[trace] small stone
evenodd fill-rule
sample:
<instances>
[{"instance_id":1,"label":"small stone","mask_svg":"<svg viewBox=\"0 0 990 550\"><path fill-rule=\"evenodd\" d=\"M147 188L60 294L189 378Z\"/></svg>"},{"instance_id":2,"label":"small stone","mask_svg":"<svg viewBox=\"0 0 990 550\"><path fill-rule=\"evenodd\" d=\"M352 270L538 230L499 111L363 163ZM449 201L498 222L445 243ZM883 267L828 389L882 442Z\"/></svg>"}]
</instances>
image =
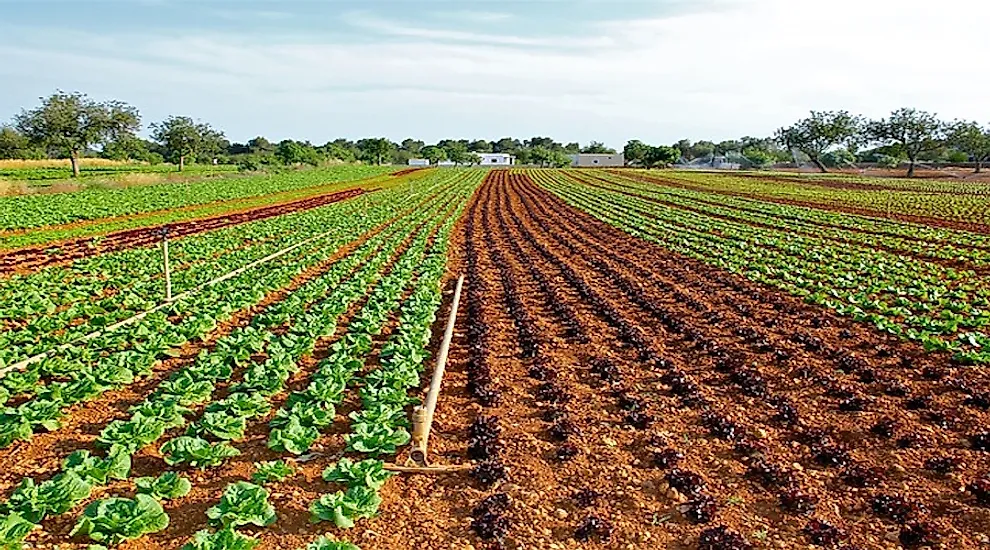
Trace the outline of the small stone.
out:
<instances>
[{"instance_id":1,"label":"small stone","mask_svg":"<svg viewBox=\"0 0 990 550\"><path fill-rule=\"evenodd\" d=\"M564 519L568 517L568 512L560 508L557 508L554 513L555 516L559 519Z\"/></svg>"}]
</instances>

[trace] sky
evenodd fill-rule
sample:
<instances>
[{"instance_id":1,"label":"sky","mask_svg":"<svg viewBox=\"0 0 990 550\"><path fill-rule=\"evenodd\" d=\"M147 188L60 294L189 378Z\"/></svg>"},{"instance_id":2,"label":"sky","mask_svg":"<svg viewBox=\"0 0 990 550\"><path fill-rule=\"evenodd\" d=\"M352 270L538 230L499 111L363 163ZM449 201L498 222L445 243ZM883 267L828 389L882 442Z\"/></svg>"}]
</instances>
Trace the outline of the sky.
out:
<instances>
[{"instance_id":1,"label":"sky","mask_svg":"<svg viewBox=\"0 0 990 550\"><path fill-rule=\"evenodd\" d=\"M280 0L0 0L0 122L56 90L81 91L96 99L120 99L140 109L145 125L172 115L190 116L222 129L230 140L242 142L260 134L273 141L289 138L322 143L338 137L385 136L397 141L410 137L426 140L550 136L561 142L601 141L618 148L631 138L653 143L766 135L814 110L843 109L876 118L904 105L932 111L945 118L990 122L990 71L984 70L990 53L990 34L981 29L990 18L990 2L975 0L520 0L509 1L437 0Z\"/></svg>"}]
</instances>

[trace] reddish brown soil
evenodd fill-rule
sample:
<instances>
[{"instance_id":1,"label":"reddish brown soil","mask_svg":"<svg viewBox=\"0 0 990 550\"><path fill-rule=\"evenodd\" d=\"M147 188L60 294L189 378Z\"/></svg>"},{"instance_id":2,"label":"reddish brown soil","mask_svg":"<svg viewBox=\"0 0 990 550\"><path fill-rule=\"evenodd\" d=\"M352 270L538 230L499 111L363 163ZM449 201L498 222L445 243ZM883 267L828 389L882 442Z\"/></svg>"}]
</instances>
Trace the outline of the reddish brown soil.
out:
<instances>
[{"instance_id":1,"label":"reddish brown soil","mask_svg":"<svg viewBox=\"0 0 990 550\"><path fill-rule=\"evenodd\" d=\"M259 532L263 550L294 548L324 532L345 537L367 550L490 547L471 530L471 511L484 497L504 493L510 497L508 533L502 541L508 549L615 548L696 548L700 531L721 524L742 535L758 548L807 548L811 542L802 531L812 516L843 528L856 548L897 549L898 526L870 511L872 496L898 494L925 506L918 517L935 525L945 549L974 549L990 539L990 509L977 507L962 486L990 470L990 454L969 449L964 438L987 425L990 412L962 405L966 386L986 392L989 373L952 366L943 355L926 355L917 347L626 234L566 205L524 175L495 170L475 195L457 229L451 248L451 278L464 271L469 276L431 442L433 460L445 464L467 463L468 426L480 416L497 416L507 478L487 487L466 474L397 477L386 485L379 517L348 531L305 524L305 509L314 494L326 491L317 474L333 454L303 467L303 475L273 492L280 523ZM683 506L688 499L664 481L669 468L653 458L664 448L683 454L678 468L698 474L716 508L713 520L703 526L687 520ZM791 473L794 486L817 501L813 513L782 510L777 489L766 489L745 472L760 461ZM812 449L845 449L851 463L880 469L878 486L852 488L842 480L844 468L822 467ZM169 510L177 529L188 534L201 520L205 500L198 497ZM236 461L220 472L193 479L210 487L214 500L223 484L250 476L248 461ZM611 525L609 540L575 541L575 528L591 515ZM568 460L557 458L569 445L551 436L549 413L562 414L577 430L567 438L577 454ZM917 437L907 449L871 434L868 428L884 416L897 420L896 437ZM487 370L499 399L484 407L467 382L479 382ZM923 469L926 459L947 456L960 459L958 471L941 476ZM895 385L909 397L932 396L928 410L908 410L908 397L893 397ZM848 392L867 401L863 412L843 412L838 405ZM579 506L573 496L585 488L602 493L587 509ZM173 547L174 537L163 545L149 537L123 546L128 549ZM788 403L796 420L784 422L775 407ZM69 520L52 528L68 531Z\"/></svg>"},{"instance_id":2,"label":"reddish brown soil","mask_svg":"<svg viewBox=\"0 0 990 550\"><path fill-rule=\"evenodd\" d=\"M645 175L623 171L616 173L625 177L645 182L661 184L667 186L715 194L721 194L759 200L769 202L845 213L876 218L883 218L950 229L962 230L985 234L990 234L990 225L980 223L956 221L911 214L897 213L825 202L786 199L739 191L716 190L702 185L695 185L657 175Z\"/></svg>"},{"instance_id":3,"label":"reddish brown soil","mask_svg":"<svg viewBox=\"0 0 990 550\"><path fill-rule=\"evenodd\" d=\"M810 544L802 531L811 516L826 520L848 531L852 542L864 548L895 548L898 528L870 512L870 497L891 492L924 503L947 548L977 548L989 532L990 512L975 506L959 487L990 468L986 454L970 450L960 441L975 426L986 426L987 412L962 406L963 393L951 388L962 382L986 388L986 373L948 367L947 379L927 380L918 373L923 365L944 363L944 358L923 355L919 349L666 250L632 238L570 208L523 176L495 172L474 198L464 227L467 252L478 255L479 279L468 282L483 289L479 320L461 313L461 322L487 325L486 356L502 401L482 413L499 417L509 479L488 490L465 479L403 478L390 484L404 499L398 509L385 504L382 518L370 523L365 548L483 547L468 529L471 509L484 496L503 491L512 498L506 548L600 547L605 548L692 548L703 526L690 523L679 510L686 497L669 488L651 453L664 446L684 454L680 467L700 474L718 508L712 525L727 525L761 547L796 548ZM782 510L775 490L767 490L744 474L756 460L733 451L735 442L716 437L700 420L707 410L733 423L737 441L754 441L767 463L793 472L794 484L817 501L817 510L808 516ZM472 326L461 324L433 442L441 456L463 449L467 426L481 409L457 386L465 380ZM845 447L855 463L884 470L879 487L858 490L841 482L840 469L819 466L806 443L817 428L828 434L829 445ZM933 395L932 410L949 412L952 420L943 428L921 418L927 413L905 409L905 400L884 394L880 382L865 383L867 375L901 384L910 395ZM541 414L562 409L581 432L570 438L580 452L564 462L552 455L563 445L551 439ZM898 435L917 435L924 444L903 450L870 434L867 428L884 415L899 421ZM572 397L562 406L535 400L534 391L542 382L528 376L535 365L556 373L555 384ZM578 543L571 535L588 514L609 521L614 529L610 542ZM617 395L641 400L653 421L646 430L630 427ZM677 399L662 376L680 371L699 386L696 400ZM938 454L962 459L958 472L942 477L922 469L923 460ZM791 402L800 420L789 426L773 419L771 396ZM864 412L840 412L836 395L848 389L870 401ZM588 368L594 359L608 359L621 374L619 383L604 383ZM766 396L745 395L728 371L731 365L739 378L757 376L766 384ZM578 509L571 496L585 487L601 491L603 498L588 510ZM578 334L567 330L567 310L577 315ZM551 284L548 295L536 274ZM458 269L466 269L464 257L457 257ZM420 506L430 515L414 514Z\"/></svg>"},{"instance_id":4,"label":"reddish brown soil","mask_svg":"<svg viewBox=\"0 0 990 550\"><path fill-rule=\"evenodd\" d=\"M0 253L0 275L16 272L29 272L53 265L67 263L79 258L154 244L161 241L161 232L167 229L170 238L177 238L203 232L323 206L351 198L366 193L364 189L357 188L291 202L225 214L215 217L121 231L96 237L88 237L61 242L56 246L49 245L21 249Z\"/></svg>"},{"instance_id":5,"label":"reddish brown soil","mask_svg":"<svg viewBox=\"0 0 990 550\"><path fill-rule=\"evenodd\" d=\"M409 168L407 169L403 169L392 173L391 175L395 177L400 177L406 175L426 169L424 168Z\"/></svg>"}]
</instances>

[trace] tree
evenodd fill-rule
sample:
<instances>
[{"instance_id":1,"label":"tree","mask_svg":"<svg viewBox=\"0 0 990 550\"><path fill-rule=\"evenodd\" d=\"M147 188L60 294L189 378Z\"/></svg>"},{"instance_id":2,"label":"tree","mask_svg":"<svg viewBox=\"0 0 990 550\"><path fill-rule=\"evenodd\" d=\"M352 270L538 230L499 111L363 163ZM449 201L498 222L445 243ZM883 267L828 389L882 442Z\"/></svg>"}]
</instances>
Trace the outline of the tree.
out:
<instances>
[{"instance_id":1,"label":"tree","mask_svg":"<svg viewBox=\"0 0 990 550\"><path fill-rule=\"evenodd\" d=\"M739 141L735 140L726 140L715 145L712 157L712 165L714 165L715 156L719 155L728 157L728 154L732 152L740 152L743 147Z\"/></svg>"},{"instance_id":2,"label":"tree","mask_svg":"<svg viewBox=\"0 0 990 550\"><path fill-rule=\"evenodd\" d=\"M981 173L983 163L990 159L990 127L984 128L975 122L958 121L952 127L949 133L948 142L951 146L968 155L976 164L975 173Z\"/></svg>"},{"instance_id":3,"label":"tree","mask_svg":"<svg viewBox=\"0 0 990 550\"><path fill-rule=\"evenodd\" d=\"M456 165L466 164L470 161L467 145L459 141L449 141L445 144L444 148L447 158Z\"/></svg>"},{"instance_id":4,"label":"tree","mask_svg":"<svg viewBox=\"0 0 990 550\"><path fill-rule=\"evenodd\" d=\"M936 151L944 145L946 126L935 114L911 108L902 108L892 112L888 118L870 122L867 126L867 133L870 138L880 143L900 145L909 162L907 177L914 177L915 166L919 156L927 152Z\"/></svg>"},{"instance_id":5,"label":"tree","mask_svg":"<svg viewBox=\"0 0 990 550\"><path fill-rule=\"evenodd\" d=\"M662 146L647 146L644 155L640 161L643 166L648 169L658 166L665 167L677 161L680 157L680 150L675 147L660 145Z\"/></svg>"},{"instance_id":6,"label":"tree","mask_svg":"<svg viewBox=\"0 0 990 550\"><path fill-rule=\"evenodd\" d=\"M630 165L637 164L642 164L650 146L647 145L639 140L630 140L623 149L625 162Z\"/></svg>"},{"instance_id":7,"label":"tree","mask_svg":"<svg viewBox=\"0 0 990 550\"><path fill-rule=\"evenodd\" d=\"M592 154L614 154L616 153L615 149L607 147L601 142L592 141L589 145L581 149L579 153Z\"/></svg>"},{"instance_id":8,"label":"tree","mask_svg":"<svg viewBox=\"0 0 990 550\"><path fill-rule=\"evenodd\" d=\"M493 144L486 140L482 139L470 142L468 149L469 151L477 153L493 153Z\"/></svg>"},{"instance_id":9,"label":"tree","mask_svg":"<svg viewBox=\"0 0 990 550\"><path fill-rule=\"evenodd\" d=\"M425 142L419 140L415 140L411 138L407 138L401 143L400 148L401 150L409 152L412 155L418 155L425 146Z\"/></svg>"},{"instance_id":10,"label":"tree","mask_svg":"<svg viewBox=\"0 0 990 550\"><path fill-rule=\"evenodd\" d=\"M79 157L91 146L136 133L140 126L140 116L138 110L120 101L97 102L78 92L70 93L57 91L48 98L41 98L42 105L30 111L24 110L14 118L16 128L32 144L48 149L55 149L70 159L74 177L79 177Z\"/></svg>"},{"instance_id":11,"label":"tree","mask_svg":"<svg viewBox=\"0 0 990 550\"><path fill-rule=\"evenodd\" d=\"M261 155L273 154L276 146L264 137L258 136L246 142L251 153Z\"/></svg>"},{"instance_id":12,"label":"tree","mask_svg":"<svg viewBox=\"0 0 990 550\"><path fill-rule=\"evenodd\" d=\"M18 159L30 156L28 150L30 145L28 139L13 127L4 125L0 127L0 159Z\"/></svg>"},{"instance_id":13,"label":"tree","mask_svg":"<svg viewBox=\"0 0 990 550\"><path fill-rule=\"evenodd\" d=\"M394 148L394 144L386 138L371 138L360 140L357 145L361 151L362 157L381 166L386 158L391 158L391 153Z\"/></svg>"},{"instance_id":14,"label":"tree","mask_svg":"<svg viewBox=\"0 0 990 550\"><path fill-rule=\"evenodd\" d=\"M522 147L522 144L516 139L506 137L499 140L492 145L492 152L497 153L507 153L511 154L518 150Z\"/></svg>"},{"instance_id":15,"label":"tree","mask_svg":"<svg viewBox=\"0 0 990 550\"><path fill-rule=\"evenodd\" d=\"M856 159L855 155L847 148L838 148L825 153L821 158L822 161L826 166L834 168L840 168L844 166L849 166L855 163Z\"/></svg>"},{"instance_id":16,"label":"tree","mask_svg":"<svg viewBox=\"0 0 990 550\"><path fill-rule=\"evenodd\" d=\"M172 162L177 162L179 171L184 169L187 158L193 156L209 156L217 153L221 148L226 148L223 133L212 128L209 124L195 121L191 117L177 116L171 116L165 120L151 125L152 133L152 139L162 146L166 153L166 157Z\"/></svg>"},{"instance_id":17,"label":"tree","mask_svg":"<svg viewBox=\"0 0 990 550\"><path fill-rule=\"evenodd\" d=\"M428 160L431 165L435 165L447 158L447 153L443 148L435 146L427 146L421 152L422 156Z\"/></svg>"},{"instance_id":18,"label":"tree","mask_svg":"<svg viewBox=\"0 0 990 550\"><path fill-rule=\"evenodd\" d=\"M343 139L339 139L332 142L329 142L319 148L319 151L327 158L339 160L345 162L354 162L357 158L359 152L356 153L356 148L353 143Z\"/></svg>"},{"instance_id":19,"label":"tree","mask_svg":"<svg viewBox=\"0 0 990 550\"><path fill-rule=\"evenodd\" d=\"M278 144L275 150L274 155L281 163L288 166L306 164L313 166L318 166L321 160L321 155L308 143L304 144L291 140L284 140Z\"/></svg>"},{"instance_id":20,"label":"tree","mask_svg":"<svg viewBox=\"0 0 990 550\"><path fill-rule=\"evenodd\" d=\"M482 160L481 156L479 154L472 152L468 152L466 156L466 163L472 165L472 166L481 164Z\"/></svg>"},{"instance_id":21,"label":"tree","mask_svg":"<svg viewBox=\"0 0 990 550\"><path fill-rule=\"evenodd\" d=\"M822 161L822 156L832 148L843 144L848 145L856 139L861 132L862 122L859 118L844 111L817 112L811 111L810 117L800 120L792 126L778 129L775 138L783 145L789 149L795 149L805 154L818 168L822 173L827 172L827 168Z\"/></svg>"},{"instance_id":22,"label":"tree","mask_svg":"<svg viewBox=\"0 0 990 550\"><path fill-rule=\"evenodd\" d=\"M131 135L127 135L117 139L110 141L104 145L101 154L103 158L122 161L126 160L147 161L151 160L151 156L149 143L142 139Z\"/></svg>"},{"instance_id":23,"label":"tree","mask_svg":"<svg viewBox=\"0 0 990 550\"><path fill-rule=\"evenodd\" d=\"M773 156L764 149L754 146L743 148L742 155L753 168L763 168L772 164L775 160Z\"/></svg>"},{"instance_id":24,"label":"tree","mask_svg":"<svg viewBox=\"0 0 990 550\"><path fill-rule=\"evenodd\" d=\"M696 142L692 145L690 158L696 159L713 157L715 153L716 144L710 141L704 140Z\"/></svg>"}]
</instances>

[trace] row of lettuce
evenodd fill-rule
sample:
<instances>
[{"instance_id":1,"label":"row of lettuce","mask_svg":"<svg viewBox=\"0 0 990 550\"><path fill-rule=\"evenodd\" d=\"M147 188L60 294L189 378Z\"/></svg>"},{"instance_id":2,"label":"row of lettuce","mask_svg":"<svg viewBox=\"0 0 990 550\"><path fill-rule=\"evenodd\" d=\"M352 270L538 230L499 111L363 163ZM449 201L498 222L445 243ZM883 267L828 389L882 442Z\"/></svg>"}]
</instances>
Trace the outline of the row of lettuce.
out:
<instances>
[{"instance_id":1,"label":"row of lettuce","mask_svg":"<svg viewBox=\"0 0 990 550\"><path fill-rule=\"evenodd\" d=\"M765 215L739 209L731 212L710 203L722 200L709 196L705 201L657 186L617 185L614 179L587 175L573 176L559 173L533 172L534 179L568 203L631 234L796 295L811 303L825 306L858 321L869 322L881 330L916 341L931 351L950 351L962 363L985 363L990 361L990 339L982 330L990 324L990 289L977 269L958 269L907 251L897 252L892 239L889 248L877 248L867 240L856 238L838 239L827 230L809 228L800 233L784 219L772 223ZM779 217L800 215L797 208L779 209ZM835 224L849 223L848 215L835 220Z\"/></svg>"},{"instance_id":2,"label":"row of lettuce","mask_svg":"<svg viewBox=\"0 0 990 550\"><path fill-rule=\"evenodd\" d=\"M441 300L440 281L444 272L447 244L455 219L480 179L479 171L446 176L441 191L400 217L331 266L255 316L250 323L217 340L212 349L202 351L191 364L175 371L143 402L131 408L130 418L110 422L98 438L99 457L84 450L67 459L61 472L40 484L26 477L2 506L6 528L0 532L0 542L16 549L31 530L49 516L65 514L90 497L94 489L126 491L121 481L129 476L131 456L157 445L162 460L172 468L217 468L240 453L236 446L251 423L269 419L269 449L285 456L305 454L337 419L336 408L346 397L348 388L357 388L362 407L352 413L345 447L357 460L345 458L327 468L324 478L342 489L323 495L312 504L312 517L345 528L361 518L373 517L381 501L377 491L388 477L379 458L409 441L406 410L426 359L432 325ZM260 483L283 480L293 473L284 461L257 464L254 482L240 481L228 487L217 506L207 514L214 529L200 532L185 547L191 550L252 548L257 540L236 530L241 525L269 526L277 518ZM172 472L157 480L141 479L143 487L159 486L153 495L139 488L134 498L110 497L91 502L73 532L104 545L164 530L168 520L156 498L181 496L184 483ZM294 377L309 381L304 391L292 393L272 415L274 401L285 394L288 381ZM329 354L308 372L300 372L317 345L329 345ZM372 362L376 338L392 321L395 326ZM339 323L347 311L355 311L342 335L335 337ZM347 544L323 540L312 543L322 549Z\"/></svg>"},{"instance_id":3,"label":"row of lettuce","mask_svg":"<svg viewBox=\"0 0 990 550\"><path fill-rule=\"evenodd\" d=\"M699 189L720 194L744 194L748 196L773 200L792 200L807 204L870 211L883 215L887 214L920 216L953 222L990 225L990 203L985 184L978 181L912 181L855 177L811 177L792 174L782 177L747 176L728 173L723 174L683 171L669 174L669 178L694 186Z\"/></svg>"}]
</instances>

